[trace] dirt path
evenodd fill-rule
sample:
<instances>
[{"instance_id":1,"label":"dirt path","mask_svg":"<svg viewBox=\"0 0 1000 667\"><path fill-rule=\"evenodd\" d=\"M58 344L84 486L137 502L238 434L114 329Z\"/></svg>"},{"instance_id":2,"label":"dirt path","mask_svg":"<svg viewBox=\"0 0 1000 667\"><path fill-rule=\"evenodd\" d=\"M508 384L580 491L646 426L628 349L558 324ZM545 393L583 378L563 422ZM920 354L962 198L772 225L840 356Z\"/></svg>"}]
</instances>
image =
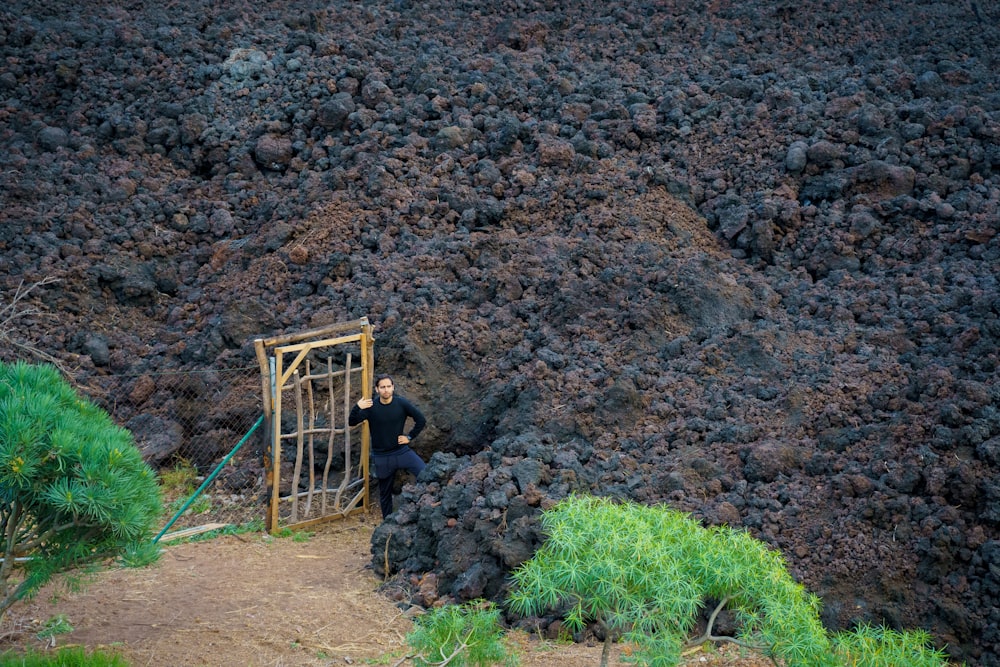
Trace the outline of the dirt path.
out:
<instances>
[{"instance_id":1,"label":"dirt path","mask_svg":"<svg viewBox=\"0 0 1000 667\"><path fill-rule=\"evenodd\" d=\"M366 566L370 563L369 541L375 519L367 516L331 524L304 540L248 534L166 546L160 562L146 569L110 569L102 571L81 591L74 593L49 585L33 601L13 607L4 623L4 631L17 630L0 643L0 649L47 645L34 636L48 620L63 614L74 631L56 636L56 644L108 648L124 654L133 666L220 667L303 667L360 664L394 665L406 653L405 636L413 621L377 590L381 583ZM522 637L523 667L598 666L600 646L550 644ZM686 665L738 665L742 667L770 664L731 652L692 655Z\"/></svg>"}]
</instances>

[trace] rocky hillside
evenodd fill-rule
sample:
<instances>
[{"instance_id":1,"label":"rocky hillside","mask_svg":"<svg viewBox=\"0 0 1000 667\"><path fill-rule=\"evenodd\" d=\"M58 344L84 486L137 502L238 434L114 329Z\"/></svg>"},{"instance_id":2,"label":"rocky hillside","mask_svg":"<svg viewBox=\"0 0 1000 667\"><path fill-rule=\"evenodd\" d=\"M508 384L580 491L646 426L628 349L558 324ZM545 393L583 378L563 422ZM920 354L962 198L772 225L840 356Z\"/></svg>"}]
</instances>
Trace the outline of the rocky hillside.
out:
<instances>
[{"instance_id":1,"label":"rocky hillside","mask_svg":"<svg viewBox=\"0 0 1000 667\"><path fill-rule=\"evenodd\" d=\"M432 463L373 539L374 565L382 569L384 547L408 594L423 603L501 593L506 572L537 547L539 509L573 491L668 503L710 522L744 526L785 553L794 574L825 601L824 620L833 628L861 621L927 629L961 661L1000 666L1000 385L997 380L1000 303L1000 10L995 3L786 0L577 2L413 0L84 2L11 0L0 9L0 285L8 306L21 285L38 284L3 328L7 359L35 350L61 362L82 385L93 376L252 364L251 338L368 316L377 328L378 363L431 418L419 449ZM164 383L123 404L137 416L163 409L186 388Z\"/></svg>"}]
</instances>

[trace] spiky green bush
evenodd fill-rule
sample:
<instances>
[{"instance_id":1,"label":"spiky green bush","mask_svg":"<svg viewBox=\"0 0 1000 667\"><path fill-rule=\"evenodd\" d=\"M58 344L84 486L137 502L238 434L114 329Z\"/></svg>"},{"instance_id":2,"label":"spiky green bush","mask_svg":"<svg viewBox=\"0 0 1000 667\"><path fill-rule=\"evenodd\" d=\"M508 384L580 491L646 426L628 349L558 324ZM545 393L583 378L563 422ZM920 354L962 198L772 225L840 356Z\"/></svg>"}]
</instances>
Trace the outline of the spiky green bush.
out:
<instances>
[{"instance_id":1,"label":"spiky green bush","mask_svg":"<svg viewBox=\"0 0 1000 667\"><path fill-rule=\"evenodd\" d=\"M107 413L75 393L53 366L0 363L0 533L4 538L0 552L0 617L16 601L35 591L57 573L117 555L141 564L156 558L156 550L151 548L150 534L163 508L155 472L144 462L129 432L113 423Z\"/></svg>"},{"instance_id":2,"label":"spiky green bush","mask_svg":"<svg viewBox=\"0 0 1000 667\"><path fill-rule=\"evenodd\" d=\"M632 660L655 667L668 667L678 664L684 646L705 641L730 641L754 647L792 667L831 667L837 664L829 639L819 619L819 600L791 578L782 555L744 532L724 527L705 528L688 516L664 507L651 507L591 497L570 497L543 514L542 520L547 542L513 574L514 587L507 601L513 613L525 616L552 610L562 613L569 628L577 632L593 621L604 627L606 639L602 664L606 664L611 640L620 636L637 647ZM740 630L735 638L713 636L712 622L723 607L735 611ZM716 603L706 632L700 637L692 637L700 611L710 602Z\"/></svg>"},{"instance_id":3,"label":"spiky green bush","mask_svg":"<svg viewBox=\"0 0 1000 667\"><path fill-rule=\"evenodd\" d=\"M416 619L414 628L407 636L407 642L414 651L413 664L417 667L433 667L443 665L451 667L483 667L500 664L510 667L515 667L518 663L517 653L506 645L500 619L500 612L493 603L474 601L463 605L450 605L434 609Z\"/></svg>"}]
</instances>

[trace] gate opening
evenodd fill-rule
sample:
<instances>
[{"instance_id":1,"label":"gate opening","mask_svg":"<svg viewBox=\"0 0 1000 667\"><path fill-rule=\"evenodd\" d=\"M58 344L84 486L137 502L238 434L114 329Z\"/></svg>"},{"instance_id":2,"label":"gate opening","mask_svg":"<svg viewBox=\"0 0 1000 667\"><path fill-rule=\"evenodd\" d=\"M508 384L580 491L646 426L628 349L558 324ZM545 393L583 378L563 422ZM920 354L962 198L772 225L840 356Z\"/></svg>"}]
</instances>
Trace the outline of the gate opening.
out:
<instances>
[{"instance_id":1,"label":"gate opening","mask_svg":"<svg viewBox=\"0 0 1000 667\"><path fill-rule=\"evenodd\" d=\"M268 439L264 462L266 483L270 498L265 524L271 534L285 528L299 529L343 518L369 509L369 459L370 437L367 421L356 427L348 427L348 414L359 398L371 398L373 378L373 339L371 326L366 317L309 331L253 341L261 373L265 432Z\"/></svg>"}]
</instances>

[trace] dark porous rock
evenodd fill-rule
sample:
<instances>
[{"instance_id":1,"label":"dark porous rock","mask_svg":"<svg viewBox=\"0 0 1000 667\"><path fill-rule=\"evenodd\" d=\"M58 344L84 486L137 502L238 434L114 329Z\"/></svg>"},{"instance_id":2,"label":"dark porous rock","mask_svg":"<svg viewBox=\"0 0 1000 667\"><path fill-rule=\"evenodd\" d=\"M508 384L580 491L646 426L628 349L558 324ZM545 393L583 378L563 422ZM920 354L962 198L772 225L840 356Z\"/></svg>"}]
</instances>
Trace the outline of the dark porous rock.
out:
<instances>
[{"instance_id":1,"label":"dark porous rock","mask_svg":"<svg viewBox=\"0 0 1000 667\"><path fill-rule=\"evenodd\" d=\"M142 413L129 420L125 425L133 434L137 445L145 461L151 465L158 465L170 459L181 447L184 443L183 427L178 423L152 414Z\"/></svg>"},{"instance_id":2,"label":"dark porous rock","mask_svg":"<svg viewBox=\"0 0 1000 667\"><path fill-rule=\"evenodd\" d=\"M992 466L1000 468L1000 436L991 438L980 443L976 447L976 452L979 458L985 461Z\"/></svg>"},{"instance_id":3,"label":"dark porous rock","mask_svg":"<svg viewBox=\"0 0 1000 667\"><path fill-rule=\"evenodd\" d=\"M916 174L912 167L892 165L882 161L876 160L859 166L828 172L821 176L810 180L801 191L801 198L814 201L861 197L872 202L888 200L911 194L915 186Z\"/></svg>"},{"instance_id":4,"label":"dark porous rock","mask_svg":"<svg viewBox=\"0 0 1000 667\"><path fill-rule=\"evenodd\" d=\"M201 470L211 470L213 464L226 455L239 442L241 435L229 429L213 429L197 434L190 438L178 452L186 460L194 464ZM230 480L235 482L235 477Z\"/></svg>"},{"instance_id":5,"label":"dark porous rock","mask_svg":"<svg viewBox=\"0 0 1000 667\"><path fill-rule=\"evenodd\" d=\"M86 338L82 345L82 349L93 361L96 366L107 366L110 361L110 349L107 339L101 335L91 335Z\"/></svg>"},{"instance_id":6,"label":"dark porous rock","mask_svg":"<svg viewBox=\"0 0 1000 667\"><path fill-rule=\"evenodd\" d=\"M749 482L773 482L780 476L790 476L797 471L811 451L801 443L786 442L775 440L766 440L754 444L750 447L740 450L740 457L744 464L743 475Z\"/></svg>"},{"instance_id":7,"label":"dark porous rock","mask_svg":"<svg viewBox=\"0 0 1000 667\"><path fill-rule=\"evenodd\" d=\"M982 520L996 526L1000 526L1000 483L992 479L983 479L980 483L980 489L981 503L978 514Z\"/></svg>"},{"instance_id":8,"label":"dark porous rock","mask_svg":"<svg viewBox=\"0 0 1000 667\"><path fill-rule=\"evenodd\" d=\"M257 478L263 474L263 470L256 471L248 466L237 467L227 466L222 469L216 478L220 487L232 493L244 493L255 487Z\"/></svg>"},{"instance_id":9,"label":"dark porous rock","mask_svg":"<svg viewBox=\"0 0 1000 667\"><path fill-rule=\"evenodd\" d=\"M254 147L254 158L262 168L277 171L282 170L287 167L294 153L291 140L287 137L268 133L258 138Z\"/></svg>"},{"instance_id":10,"label":"dark porous rock","mask_svg":"<svg viewBox=\"0 0 1000 667\"><path fill-rule=\"evenodd\" d=\"M156 384L152 377L148 375L142 375L136 379L129 394L129 398L132 403L138 407L145 403L156 392Z\"/></svg>"},{"instance_id":11,"label":"dark porous rock","mask_svg":"<svg viewBox=\"0 0 1000 667\"><path fill-rule=\"evenodd\" d=\"M859 429L846 427L847 428L829 428L817 433L817 444L819 448L839 452L844 452L852 445L862 440L863 434Z\"/></svg>"},{"instance_id":12,"label":"dark porous rock","mask_svg":"<svg viewBox=\"0 0 1000 667\"><path fill-rule=\"evenodd\" d=\"M435 137L434 145L439 150L445 151L457 148L466 148L478 134L474 128L467 128L456 126L448 126L440 129Z\"/></svg>"},{"instance_id":13,"label":"dark porous rock","mask_svg":"<svg viewBox=\"0 0 1000 667\"><path fill-rule=\"evenodd\" d=\"M456 579L452 587L452 592L459 600L471 600L483 597L488 580L482 562L475 562L465 571L460 574Z\"/></svg>"},{"instance_id":14,"label":"dark porous rock","mask_svg":"<svg viewBox=\"0 0 1000 667\"><path fill-rule=\"evenodd\" d=\"M45 126L38 132L38 141L40 146L47 151L53 151L59 148L69 145L69 134L62 128L57 127Z\"/></svg>"},{"instance_id":15,"label":"dark porous rock","mask_svg":"<svg viewBox=\"0 0 1000 667\"><path fill-rule=\"evenodd\" d=\"M785 167L790 172L801 172L805 167L808 162L809 156L808 152L809 146L803 141L796 141L789 145L785 158Z\"/></svg>"},{"instance_id":16,"label":"dark porous rock","mask_svg":"<svg viewBox=\"0 0 1000 667\"><path fill-rule=\"evenodd\" d=\"M113 293L119 302L124 305L140 306L152 304L156 300L158 293L156 282L152 275L152 267L148 264L124 266L115 266L108 264L99 264L92 267L91 274L97 278L98 284L107 286Z\"/></svg>"},{"instance_id":17,"label":"dark porous rock","mask_svg":"<svg viewBox=\"0 0 1000 667\"><path fill-rule=\"evenodd\" d=\"M808 161L819 166L827 166L843 158L844 154L843 147L827 140L820 140L808 146L806 153Z\"/></svg>"},{"instance_id":18,"label":"dark porous rock","mask_svg":"<svg viewBox=\"0 0 1000 667\"><path fill-rule=\"evenodd\" d=\"M326 101L320 105L317 111L317 123L324 128L331 130L338 130L342 128L350 114L356 110L356 105L351 94L346 92L340 92L333 95Z\"/></svg>"},{"instance_id":19,"label":"dark porous rock","mask_svg":"<svg viewBox=\"0 0 1000 667\"><path fill-rule=\"evenodd\" d=\"M734 527L738 527L742 525L742 519L739 511L731 502L721 502L715 509L712 519L714 524L721 525L728 525Z\"/></svg>"},{"instance_id":20,"label":"dark porous rock","mask_svg":"<svg viewBox=\"0 0 1000 667\"><path fill-rule=\"evenodd\" d=\"M727 277L724 273L713 272L710 267L694 265L683 266L678 279L674 300L680 310L699 325L708 327L735 324L752 316L754 307L754 296L748 289Z\"/></svg>"},{"instance_id":21,"label":"dark porous rock","mask_svg":"<svg viewBox=\"0 0 1000 667\"><path fill-rule=\"evenodd\" d=\"M243 302L237 301L227 305L219 322L219 332L224 342L231 347L239 347L246 341L268 330L273 316L263 304L256 302Z\"/></svg>"},{"instance_id":22,"label":"dark porous rock","mask_svg":"<svg viewBox=\"0 0 1000 667\"><path fill-rule=\"evenodd\" d=\"M938 73L932 70L928 70L920 74L916 79L914 83L915 94L920 97L928 97L935 98L942 97L946 92L947 87L944 81Z\"/></svg>"}]
</instances>

